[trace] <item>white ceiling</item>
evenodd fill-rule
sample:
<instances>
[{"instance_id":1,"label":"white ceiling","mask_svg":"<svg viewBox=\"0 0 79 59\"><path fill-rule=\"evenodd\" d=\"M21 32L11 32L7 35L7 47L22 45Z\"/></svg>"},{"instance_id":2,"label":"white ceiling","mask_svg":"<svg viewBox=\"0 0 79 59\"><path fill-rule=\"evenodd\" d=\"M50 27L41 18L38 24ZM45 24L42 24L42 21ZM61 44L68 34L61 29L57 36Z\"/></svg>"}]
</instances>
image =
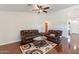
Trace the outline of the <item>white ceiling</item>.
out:
<instances>
[{"instance_id":1,"label":"white ceiling","mask_svg":"<svg viewBox=\"0 0 79 59\"><path fill-rule=\"evenodd\" d=\"M28 12L34 12L32 11L33 9L33 5L29 4L0 4L0 10L3 11L15 11ZM47 5L51 8L49 10L54 12L55 11L56 11L70 7L76 5L74 4L49 4L51 5Z\"/></svg>"}]
</instances>

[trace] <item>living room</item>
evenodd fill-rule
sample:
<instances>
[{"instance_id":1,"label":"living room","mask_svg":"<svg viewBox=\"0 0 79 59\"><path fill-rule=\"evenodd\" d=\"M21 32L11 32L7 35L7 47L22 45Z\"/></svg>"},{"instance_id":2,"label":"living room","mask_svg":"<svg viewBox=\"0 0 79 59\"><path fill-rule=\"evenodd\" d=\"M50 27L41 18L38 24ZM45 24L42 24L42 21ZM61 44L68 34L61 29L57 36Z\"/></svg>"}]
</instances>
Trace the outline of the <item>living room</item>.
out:
<instances>
[{"instance_id":1,"label":"living room","mask_svg":"<svg viewBox=\"0 0 79 59\"><path fill-rule=\"evenodd\" d=\"M52 54L56 53L54 54L59 53L59 54L62 53L77 53L77 52L79 53L78 51L73 51L75 52L69 51L71 50L70 45L70 41L69 28L70 28L69 25L70 25L69 22L70 19L76 17L78 17L78 14L77 14L79 11L77 10L79 5L71 4L53 4L43 5L27 4L9 4L5 5L7 4L4 4L0 5L0 28L1 26L0 31L0 53L9 54L7 53L11 54L24 53L24 51L21 51L19 50L21 45L20 44L21 40L22 42L21 31L24 30L38 30L38 32L43 36L47 36L43 38L47 38L48 31L49 32L51 31L49 30L56 32L54 33L59 33L60 31L61 36L60 34L60 38L62 38L62 40L63 41L59 42L61 40L57 39L58 37L54 39L60 40L56 42L57 43L53 42L56 44L57 44L57 46L54 50L54 47L50 52L49 51L51 49L47 50L48 51L43 53L47 54L46 53L49 52L48 55L49 54L51 53ZM40 9L37 10L35 10L36 6ZM10 48L7 50L6 47ZM68 43L68 45L66 44L65 46L65 43ZM43 11L38 10L41 9ZM76 13L73 11L77 11ZM54 36L53 33L52 36ZM67 50L65 50L63 49L67 49ZM70 47L70 50L68 50L69 49ZM31 32L30 34L32 34ZM74 48L76 48L75 46ZM33 53L35 53L34 51ZM40 53L39 51L38 53ZM63 48L62 47L63 45ZM9 50L10 49L10 52ZM55 50L56 49L58 50Z\"/></svg>"}]
</instances>

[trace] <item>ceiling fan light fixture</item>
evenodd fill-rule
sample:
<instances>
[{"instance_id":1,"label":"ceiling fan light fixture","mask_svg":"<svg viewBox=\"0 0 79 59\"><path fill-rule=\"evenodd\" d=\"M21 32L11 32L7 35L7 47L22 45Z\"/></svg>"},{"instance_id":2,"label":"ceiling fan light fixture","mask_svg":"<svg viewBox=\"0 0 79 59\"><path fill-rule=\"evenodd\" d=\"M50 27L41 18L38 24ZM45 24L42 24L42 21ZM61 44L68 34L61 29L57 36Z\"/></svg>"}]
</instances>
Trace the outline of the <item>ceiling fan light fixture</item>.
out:
<instances>
[{"instance_id":1,"label":"ceiling fan light fixture","mask_svg":"<svg viewBox=\"0 0 79 59\"><path fill-rule=\"evenodd\" d=\"M40 8L39 12L43 12Z\"/></svg>"},{"instance_id":2,"label":"ceiling fan light fixture","mask_svg":"<svg viewBox=\"0 0 79 59\"><path fill-rule=\"evenodd\" d=\"M51 7L46 6L46 7L43 5L39 5L35 4L34 6L34 10L32 11L37 11L39 13L43 12L45 13L49 12L47 10Z\"/></svg>"}]
</instances>

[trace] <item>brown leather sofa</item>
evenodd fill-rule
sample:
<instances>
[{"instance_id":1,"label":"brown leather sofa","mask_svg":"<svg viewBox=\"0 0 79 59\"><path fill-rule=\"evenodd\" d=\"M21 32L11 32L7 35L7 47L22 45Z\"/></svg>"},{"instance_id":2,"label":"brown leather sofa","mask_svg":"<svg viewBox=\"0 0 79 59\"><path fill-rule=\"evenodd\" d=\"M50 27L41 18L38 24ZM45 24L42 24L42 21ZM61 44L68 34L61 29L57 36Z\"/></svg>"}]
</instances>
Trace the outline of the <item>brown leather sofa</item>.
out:
<instances>
[{"instance_id":1,"label":"brown leather sofa","mask_svg":"<svg viewBox=\"0 0 79 59\"><path fill-rule=\"evenodd\" d=\"M33 38L39 34L38 30L21 30L21 44L23 45L24 44L33 42Z\"/></svg>"},{"instance_id":2,"label":"brown leather sofa","mask_svg":"<svg viewBox=\"0 0 79 59\"><path fill-rule=\"evenodd\" d=\"M48 33L46 34L47 40L51 41L55 43L59 44L61 40L60 37L61 35L62 37L62 31L60 30L48 30ZM54 34L56 36L50 36L50 34Z\"/></svg>"},{"instance_id":3,"label":"brown leather sofa","mask_svg":"<svg viewBox=\"0 0 79 59\"><path fill-rule=\"evenodd\" d=\"M55 37L60 36L62 36L62 31L60 30L48 30L48 35L51 34L55 34Z\"/></svg>"}]
</instances>

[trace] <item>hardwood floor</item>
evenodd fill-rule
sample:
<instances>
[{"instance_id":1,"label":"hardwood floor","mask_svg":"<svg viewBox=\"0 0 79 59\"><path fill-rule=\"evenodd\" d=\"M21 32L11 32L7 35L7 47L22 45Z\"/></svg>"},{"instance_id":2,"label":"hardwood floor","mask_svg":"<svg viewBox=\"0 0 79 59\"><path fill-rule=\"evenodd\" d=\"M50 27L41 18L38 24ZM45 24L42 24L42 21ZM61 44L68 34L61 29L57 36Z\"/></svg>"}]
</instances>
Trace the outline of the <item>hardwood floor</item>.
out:
<instances>
[{"instance_id":1,"label":"hardwood floor","mask_svg":"<svg viewBox=\"0 0 79 59\"><path fill-rule=\"evenodd\" d=\"M63 37L61 39L61 44L56 46L54 49L50 50L47 54L78 54L79 52L79 34L72 34L71 36L71 40L69 44L67 40L67 39ZM21 42L18 42L14 43L1 46L0 47L0 54L21 54L20 47L19 49L20 43Z\"/></svg>"},{"instance_id":2,"label":"hardwood floor","mask_svg":"<svg viewBox=\"0 0 79 59\"><path fill-rule=\"evenodd\" d=\"M0 47L0 54L21 54L20 47L19 49L20 43L21 42L18 42L14 43L1 46Z\"/></svg>"}]
</instances>

